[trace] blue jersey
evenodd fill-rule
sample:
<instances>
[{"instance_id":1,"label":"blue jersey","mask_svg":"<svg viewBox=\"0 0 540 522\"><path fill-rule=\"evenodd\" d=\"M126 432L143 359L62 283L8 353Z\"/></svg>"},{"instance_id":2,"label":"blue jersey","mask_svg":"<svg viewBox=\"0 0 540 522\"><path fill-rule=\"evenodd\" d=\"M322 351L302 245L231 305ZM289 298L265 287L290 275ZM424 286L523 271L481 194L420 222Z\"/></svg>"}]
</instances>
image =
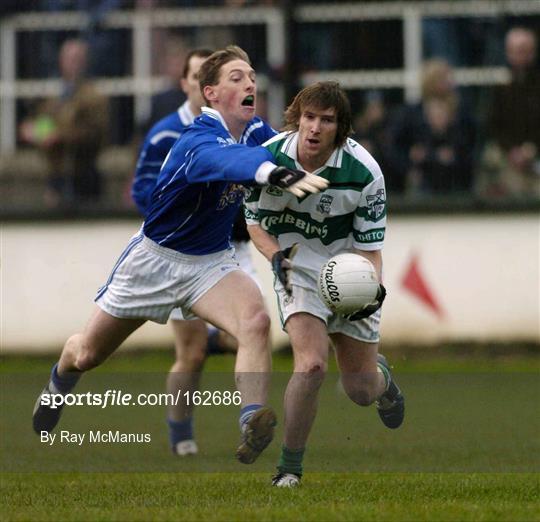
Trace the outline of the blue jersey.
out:
<instances>
[{"instance_id":1,"label":"blue jersey","mask_svg":"<svg viewBox=\"0 0 540 522\"><path fill-rule=\"evenodd\" d=\"M193 123L195 117L186 101L179 109L158 121L147 134L143 143L138 159L131 191L132 197L141 213L146 216L152 192L156 184L162 164L169 151L183 132L185 128Z\"/></svg>"},{"instance_id":2,"label":"blue jersey","mask_svg":"<svg viewBox=\"0 0 540 522\"><path fill-rule=\"evenodd\" d=\"M223 119L217 111L204 107L203 112L175 143L165 159L147 209L145 222L143 226L144 234L158 244L189 255L205 255L229 248L232 227L244 195L243 184L253 184L257 168L264 162L273 160L272 154L266 149L257 145L265 142L277 133L260 118L255 118L248 123L238 143L230 134Z\"/></svg>"}]
</instances>

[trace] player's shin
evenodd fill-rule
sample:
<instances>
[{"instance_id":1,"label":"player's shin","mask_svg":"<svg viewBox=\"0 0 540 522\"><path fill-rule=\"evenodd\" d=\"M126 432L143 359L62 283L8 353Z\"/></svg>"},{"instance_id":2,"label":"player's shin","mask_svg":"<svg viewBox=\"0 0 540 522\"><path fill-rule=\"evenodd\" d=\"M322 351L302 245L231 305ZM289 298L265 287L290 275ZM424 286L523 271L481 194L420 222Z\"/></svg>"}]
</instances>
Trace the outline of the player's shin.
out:
<instances>
[{"instance_id":1,"label":"player's shin","mask_svg":"<svg viewBox=\"0 0 540 522\"><path fill-rule=\"evenodd\" d=\"M263 343L258 345L256 349L249 349L244 344L239 344L236 367L236 384L242 398L242 406L239 420L241 435L241 442L236 453L237 459L241 462L247 464L253 463L262 451L266 448L273 438L275 426L277 422L276 415L270 407L266 406L270 380L270 357L265 338Z\"/></svg>"},{"instance_id":2,"label":"player's shin","mask_svg":"<svg viewBox=\"0 0 540 522\"><path fill-rule=\"evenodd\" d=\"M174 403L169 403L167 411L167 420L169 435L170 446L173 453L180 456L196 454L198 449L194 439L193 426L193 405L186 400L186 397L192 397L194 392L199 388L200 372L193 372L179 371L175 364L173 366L167 377L166 385L168 394L175 399Z\"/></svg>"}]
</instances>

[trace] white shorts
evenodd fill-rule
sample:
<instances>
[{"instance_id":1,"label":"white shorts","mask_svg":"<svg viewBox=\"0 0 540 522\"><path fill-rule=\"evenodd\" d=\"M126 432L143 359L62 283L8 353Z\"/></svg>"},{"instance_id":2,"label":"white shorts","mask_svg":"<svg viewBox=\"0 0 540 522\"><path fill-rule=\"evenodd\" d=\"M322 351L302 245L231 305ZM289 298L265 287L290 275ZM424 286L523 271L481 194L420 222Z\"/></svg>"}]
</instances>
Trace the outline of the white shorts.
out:
<instances>
[{"instance_id":1,"label":"white shorts","mask_svg":"<svg viewBox=\"0 0 540 522\"><path fill-rule=\"evenodd\" d=\"M379 310L367 318L356 321L350 321L341 315L335 314L329 310L319 297L316 291L298 286L292 285L292 296L288 295L277 278L275 278L274 287L277 297L279 313L283 329L289 317L295 313L304 312L308 313L323 320L327 326L327 330L329 334L340 333L357 340L369 343L375 343L379 341L380 337L379 333L381 310Z\"/></svg>"},{"instance_id":2,"label":"white shorts","mask_svg":"<svg viewBox=\"0 0 540 522\"><path fill-rule=\"evenodd\" d=\"M249 242L245 241L233 241L234 251L234 257L238 263L241 270L248 274L256 283L261 291L262 293L262 287L257 275L254 267L250 249ZM186 320L182 312L182 308L176 308L172 310L169 318L172 320ZM193 316L192 319L196 319Z\"/></svg>"},{"instance_id":3,"label":"white shorts","mask_svg":"<svg viewBox=\"0 0 540 522\"><path fill-rule=\"evenodd\" d=\"M184 317L189 318L194 317L190 310L197 300L229 273L240 269L231 249L211 254L198 256L182 254L168 248L160 246L140 233L133 237L115 265L106 284L98 292L95 301L103 310L115 317L126 318L141 318L165 324L174 308L180 308Z\"/></svg>"},{"instance_id":4,"label":"white shorts","mask_svg":"<svg viewBox=\"0 0 540 522\"><path fill-rule=\"evenodd\" d=\"M258 286L262 293L262 286L259 280L254 266L250 248L250 241L233 241L233 245L235 250L235 257L239 264L240 268L252 278Z\"/></svg>"}]
</instances>

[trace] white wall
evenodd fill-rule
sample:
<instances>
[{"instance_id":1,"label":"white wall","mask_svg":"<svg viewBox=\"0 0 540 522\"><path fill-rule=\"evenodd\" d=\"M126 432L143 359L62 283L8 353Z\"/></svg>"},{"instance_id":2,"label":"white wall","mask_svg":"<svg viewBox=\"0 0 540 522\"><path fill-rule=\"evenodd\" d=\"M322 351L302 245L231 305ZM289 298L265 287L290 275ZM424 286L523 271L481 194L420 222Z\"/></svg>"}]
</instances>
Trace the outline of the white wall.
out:
<instances>
[{"instance_id":1,"label":"white wall","mask_svg":"<svg viewBox=\"0 0 540 522\"><path fill-rule=\"evenodd\" d=\"M539 221L534 215L500 215L472 217L397 217L389 219L385 252L385 282L389 294L384 307L382 332L385 342L425 343L444 340L540 340ZM68 335L82 329L91 312L96 291L105 281L116 259L140 224L132 221L85 223L3 224L1 232L1 344L4 351L58 351ZM414 254L422 276L443 309L444 315L440 317L402 287L401 281ZM147 323L127 341L126 346L167 346L172 342L168 327ZM272 314L274 339L277 346L286 343L286 337L280 330L268 263L256 252L256 266L263 282Z\"/></svg>"}]
</instances>

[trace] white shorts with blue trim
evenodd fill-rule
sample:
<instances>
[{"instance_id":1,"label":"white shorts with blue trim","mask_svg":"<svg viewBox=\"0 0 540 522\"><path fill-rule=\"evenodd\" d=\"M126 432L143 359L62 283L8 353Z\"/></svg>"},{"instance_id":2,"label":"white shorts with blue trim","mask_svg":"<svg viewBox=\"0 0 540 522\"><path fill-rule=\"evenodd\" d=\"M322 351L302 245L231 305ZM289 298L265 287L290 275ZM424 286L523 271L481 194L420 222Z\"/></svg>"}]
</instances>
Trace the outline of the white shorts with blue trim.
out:
<instances>
[{"instance_id":1,"label":"white shorts with blue trim","mask_svg":"<svg viewBox=\"0 0 540 522\"><path fill-rule=\"evenodd\" d=\"M106 284L98 292L95 301L100 308L114 317L125 318L141 318L164 324L168 319L173 309L180 308L183 317L190 319L194 317L190 310L194 303L229 273L240 268L234 257L232 249L211 254L198 256L182 254L171 249L161 246L140 233L133 237L115 265Z\"/></svg>"},{"instance_id":2,"label":"white shorts with blue trim","mask_svg":"<svg viewBox=\"0 0 540 522\"><path fill-rule=\"evenodd\" d=\"M233 241L234 251L234 257L238 263L241 270L248 274L256 283L261 291L263 290L255 270L250 249L249 242L247 241ZM176 308L171 311L169 319L174 320L185 320L183 313L181 308Z\"/></svg>"},{"instance_id":3,"label":"white shorts with blue trim","mask_svg":"<svg viewBox=\"0 0 540 522\"><path fill-rule=\"evenodd\" d=\"M276 278L274 282L274 287L277 297L279 313L282 326L284 328L289 317L296 313L305 312L321 319L327 326L328 334L341 333L347 336L360 341L370 343L374 343L379 342L380 336L379 332L381 313L380 309L367 318L356 321L350 321L342 315L336 314L329 310L319 297L317 291L294 285L292 287L292 296L288 295L281 284Z\"/></svg>"}]
</instances>

